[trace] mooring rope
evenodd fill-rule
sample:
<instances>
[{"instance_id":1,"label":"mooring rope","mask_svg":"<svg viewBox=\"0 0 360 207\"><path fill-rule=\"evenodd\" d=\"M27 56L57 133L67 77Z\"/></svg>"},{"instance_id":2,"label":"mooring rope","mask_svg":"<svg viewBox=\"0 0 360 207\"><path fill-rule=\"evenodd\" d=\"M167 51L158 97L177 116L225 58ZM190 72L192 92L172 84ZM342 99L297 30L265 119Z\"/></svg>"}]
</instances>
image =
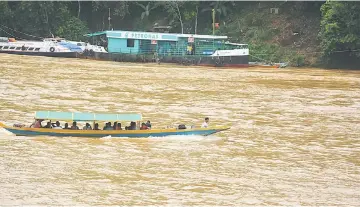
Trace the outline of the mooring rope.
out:
<instances>
[{"instance_id":1,"label":"mooring rope","mask_svg":"<svg viewBox=\"0 0 360 207\"><path fill-rule=\"evenodd\" d=\"M44 37L41 37L33 35L28 34L14 29L8 27L1 24L0 25L1 26L11 30L15 32L18 32L25 35L38 38L40 39L44 39Z\"/></svg>"}]
</instances>

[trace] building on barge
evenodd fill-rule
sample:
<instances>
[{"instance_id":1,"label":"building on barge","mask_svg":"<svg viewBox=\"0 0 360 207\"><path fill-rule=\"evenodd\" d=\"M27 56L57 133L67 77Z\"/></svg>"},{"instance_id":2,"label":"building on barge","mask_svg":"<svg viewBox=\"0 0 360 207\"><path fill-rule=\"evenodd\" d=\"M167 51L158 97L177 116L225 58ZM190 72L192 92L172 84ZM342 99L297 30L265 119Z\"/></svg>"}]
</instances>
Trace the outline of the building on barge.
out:
<instances>
[{"instance_id":1,"label":"building on barge","mask_svg":"<svg viewBox=\"0 0 360 207\"><path fill-rule=\"evenodd\" d=\"M155 61L171 63L177 63L191 65L215 66L220 67L249 67L249 50L247 44L241 44L231 43L227 41L228 37L224 36L203 35L191 34L162 33L150 32L122 31L103 31L85 35L91 39L91 41L97 45L101 45L107 48L108 53L94 53L95 59L104 59L117 61L134 62L148 62Z\"/></svg>"}]
</instances>

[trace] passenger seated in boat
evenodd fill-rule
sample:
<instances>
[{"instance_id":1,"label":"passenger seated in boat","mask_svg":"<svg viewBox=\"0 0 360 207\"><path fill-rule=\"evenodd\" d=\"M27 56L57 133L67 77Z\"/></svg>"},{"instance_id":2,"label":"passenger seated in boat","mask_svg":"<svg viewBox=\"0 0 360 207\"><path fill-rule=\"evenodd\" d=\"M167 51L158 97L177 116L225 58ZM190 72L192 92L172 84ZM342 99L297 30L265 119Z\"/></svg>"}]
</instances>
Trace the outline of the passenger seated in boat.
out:
<instances>
[{"instance_id":1,"label":"passenger seated in boat","mask_svg":"<svg viewBox=\"0 0 360 207\"><path fill-rule=\"evenodd\" d=\"M71 127L72 130L79 130L79 127L78 127L76 122L74 121Z\"/></svg>"},{"instance_id":2,"label":"passenger seated in boat","mask_svg":"<svg viewBox=\"0 0 360 207\"><path fill-rule=\"evenodd\" d=\"M109 125L111 128L111 122L107 122L103 128L103 130L107 130L106 129Z\"/></svg>"},{"instance_id":3,"label":"passenger seated in boat","mask_svg":"<svg viewBox=\"0 0 360 207\"><path fill-rule=\"evenodd\" d=\"M141 130L145 130L149 129L144 122L143 124L142 122L140 129Z\"/></svg>"},{"instance_id":4,"label":"passenger seated in boat","mask_svg":"<svg viewBox=\"0 0 360 207\"><path fill-rule=\"evenodd\" d=\"M101 130L99 128L99 124L97 123L95 123L94 128L94 130Z\"/></svg>"},{"instance_id":5,"label":"passenger seated in boat","mask_svg":"<svg viewBox=\"0 0 360 207\"><path fill-rule=\"evenodd\" d=\"M131 122L130 125L129 130L136 130L136 122Z\"/></svg>"},{"instance_id":6,"label":"passenger seated in boat","mask_svg":"<svg viewBox=\"0 0 360 207\"><path fill-rule=\"evenodd\" d=\"M68 123L65 123L64 128L65 129L72 129L68 127Z\"/></svg>"},{"instance_id":7,"label":"passenger seated in boat","mask_svg":"<svg viewBox=\"0 0 360 207\"><path fill-rule=\"evenodd\" d=\"M136 123L134 122L130 122L130 126L126 126L125 129L126 130L136 130Z\"/></svg>"},{"instance_id":8,"label":"passenger seated in boat","mask_svg":"<svg viewBox=\"0 0 360 207\"><path fill-rule=\"evenodd\" d=\"M115 129L116 130L122 130L121 125L121 123L117 123L117 125Z\"/></svg>"},{"instance_id":9,"label":"passenger seated in boat","mask_svg":"<svg viewBox=\"0 0 360 207\"><path fill-rule=\"evenodd\" d=\"M51 122L47 122L47 125L43 128L52 128Z\"/></svg>"},{"instance_id":10,"label":"passenger seated in boat","mask_svg":"<svg viewBox=\"0 0 360 207\"><path fill-rule=\"evenodd\" d=\"M36 120L34 124L31 126L34 128L42 128L41 122L44 120Z\"/></svg>"},{"instance_id":11,"label":"passenger seated in boat","mask_svg":"<svg viewBox=\"0 0 360 207\"><path fill-rule=\"evenodd\" d=\"M61 125L60 127L60 122L58 121L56 121L55 127L52 128L55 129L62 129Z\"/></svg>"},{"instance_id":12,"label":"passenger seated in boat","mask_svg":"<svg viewBox=\"0 0 360 207\"><path fill-rule=\"evenodd\" d=\"M113 130L113 127L111 126L111 122L106 123L106 126L104 128L104 130Z\"/></svg>"},{"instance_id":13,"label":"passenger seated in boat","mask_svg":"<svg viewBox=\"0 0 360 207\"><path fill-rule=\"evenodd\" d=\"M146 122L146 126L150 129L151 129L151 124L149 120Z\"/></svg>"},{"instance_id":14,"label":"passenger seated in boat","mask_svg":"<svg viewBox=\"0 0 360 207\"><path fill-rule=\"evenodd\" d=\"M83 127L83 130L92 130L92 128L89 123L85 123L87 124Z\"/></svg>"},{"instance_id":15,"label":"passenger seated in boat","mask_svg":"<svg viewBox=\"0 0 360 207\"><path fill-rule=\"evenodd\" d=\"M113 129L114 130L116 130L117 126L117 122L114 122Z\"/></svg>"}]
</instances>

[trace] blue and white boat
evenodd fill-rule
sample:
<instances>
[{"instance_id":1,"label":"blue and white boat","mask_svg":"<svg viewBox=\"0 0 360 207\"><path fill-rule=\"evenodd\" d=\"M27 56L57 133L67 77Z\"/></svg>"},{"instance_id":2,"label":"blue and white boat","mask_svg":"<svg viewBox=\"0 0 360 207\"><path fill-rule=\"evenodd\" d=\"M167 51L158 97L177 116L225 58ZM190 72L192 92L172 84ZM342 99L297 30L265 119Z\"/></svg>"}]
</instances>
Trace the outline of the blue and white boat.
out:
<instances>
[{"instance_id":1,"label":"blue and white boat","mask_svg":"<svg viewBox=\"0 0 360 207\"><path fill-rule=\"evenodd\" d=\"M16 54L21 55L47 56L52 57L72 57L74 58L78 56L77 52L72 50L65 46L52 41L44 41L46 40L40 41L19 40L15 40L14 38L1 37L0 40L0 53Z\"/></svg>"},{"instance_id":2,"label":"blue and white boat","mask_svg":"<svg viewBox=\"0 0 360 207\"><path fill-rule=\"evenodd\" d=\"M107 53L107 52L104 47L95 45L91 45L90 43L87 43L79 41L75 41L67 40L63 38L45 38L44 41L54 42L61 46L65 47L74 52L81 53L88 53L86 52L93 53Z\"/></svg>"}]
</instances>

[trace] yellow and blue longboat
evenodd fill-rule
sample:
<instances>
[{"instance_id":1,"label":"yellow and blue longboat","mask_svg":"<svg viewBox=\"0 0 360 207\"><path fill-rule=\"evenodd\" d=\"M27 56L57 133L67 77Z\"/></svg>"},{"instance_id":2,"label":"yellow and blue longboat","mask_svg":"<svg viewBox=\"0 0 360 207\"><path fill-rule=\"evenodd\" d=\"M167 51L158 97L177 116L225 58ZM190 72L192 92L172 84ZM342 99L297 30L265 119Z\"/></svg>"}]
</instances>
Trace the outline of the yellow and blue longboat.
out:
<instances>
[{"instance_id":1,"label":"yellow and blue longboat","mask_svg":"<svg viewBox=\"0 0 360 207\"><path fill-rule=\"evenodd\" d=\"M7 126L0 122L0 126L10 132L18 136L45 136L74 137L90 137L99 138L108 136L115 137L127 137L131 138L152 137L159 137L175 135L200 135L205 136L229 129L229 127L218 127L202 128L180 129L176 128L164 129L160 129L140 130L139 126L142 119L142 115L137 113L117 114L82 113L65 112L43 111L37 111L35 114L35 120L64 121L70 122L74 121L79 122L91 122L95 125L95 122L137 122L137 130L78 130L64 129L42 128L33 128L22 125L14 125L13 127Z\"/></svg>"}]
</instances>

